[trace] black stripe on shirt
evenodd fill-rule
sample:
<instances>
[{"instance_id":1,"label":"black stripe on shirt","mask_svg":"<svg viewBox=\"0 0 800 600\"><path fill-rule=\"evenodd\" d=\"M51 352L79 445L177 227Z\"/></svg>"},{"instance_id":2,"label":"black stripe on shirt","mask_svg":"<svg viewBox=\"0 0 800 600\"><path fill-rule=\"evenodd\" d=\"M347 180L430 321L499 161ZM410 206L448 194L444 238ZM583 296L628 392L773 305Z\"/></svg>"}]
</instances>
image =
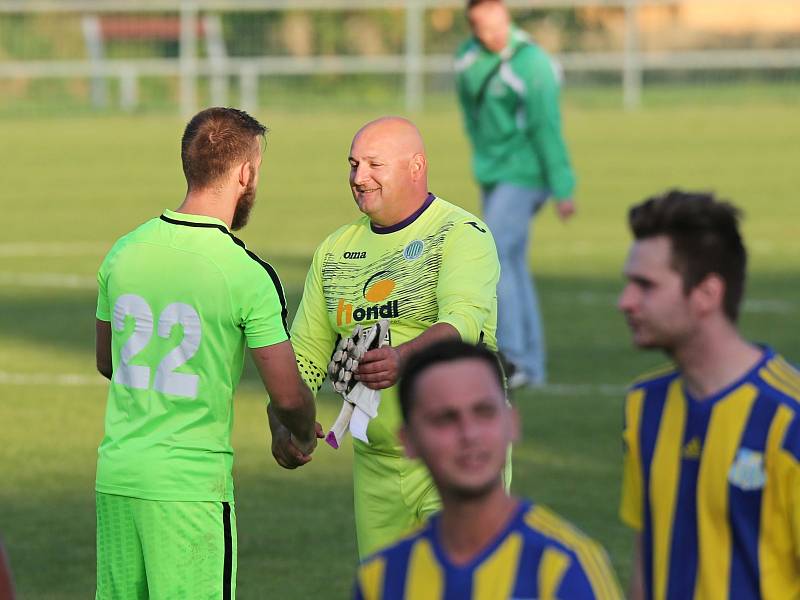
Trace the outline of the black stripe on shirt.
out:
<instances>
[{"instance_id":1,"label":"black stripe on shirt","mask_svg":"<svg viewBox=\"0 0 800 600\"><path fill-rule=\"evenodd\" d=\"M210 223L199 223L188 221L177 220L161 215L159 219L172 224L192 227L211 228L217 229L229 236L232 241L246 252L248 256L264 268L271 280L278 295L281 306L281 316L283 327L288 337L289 335L288 322L288 311L284 291L278 275L272 266L246 247L245 243L231 233L228 229L221 225Z\"/></svg>"}]
</instances>

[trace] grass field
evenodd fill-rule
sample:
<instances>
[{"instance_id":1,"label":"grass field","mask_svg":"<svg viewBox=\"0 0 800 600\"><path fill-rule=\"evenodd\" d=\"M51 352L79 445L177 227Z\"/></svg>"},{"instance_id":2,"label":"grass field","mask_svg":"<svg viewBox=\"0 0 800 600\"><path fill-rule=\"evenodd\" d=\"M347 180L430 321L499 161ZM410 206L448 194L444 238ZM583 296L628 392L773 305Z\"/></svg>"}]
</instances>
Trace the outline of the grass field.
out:
<instances>
[{"instance_id":1,"label":"grass field","mask_svg":"<svg viewBox=\"0 0 800 600\"><path fill-rule=\"evenodd\" d=\"M625 114L614 109L569 105L565 113L567 135L580 181L578 218L563 227L548 210L536 223L533 259L547 328L551 385L515 396L524 420L524 436L514 453L514 491L552 506L605 544L622 579L628 578L631 535L616 519L619 481L622 389L639 372L664 361L662 356L634 351L614 304L621 282L620 271L629 239L624 222L626 207L643 197L672 186L712 189L742 205L747 215L744 228L751 254L749 290L741 325L749 337L773 345L794 361L800 360L800 167L800 126L796 104L757 99L748 104L675 107L666 102L642 112ZM166 117L3 120L0 154L3 176L0 206L4 215L0 249L0 527L22 599L91 598L94 584L94 522L93 483L96 447L101 437L106 385L93 369L94 274L104 253L119 235L181 200L184 187L178 157L181 121ZM349 446L337 452L321 446L310 465L294 473L279 469L269 455L262 392L249 369L237 394L235 434L240 598L347 598L355 559ZM290 310L296 308L312 250L327 232L357 215L347 188L347 150L353 130L377 113L350 111L332 113L264 111L260 116L271 128L256 211L242 238L277 267L289 294ZM427 142L433 192L477 211L477 194L468 172L468 151L454 107L443 106L417 118ZM330 425L339 403L331 394L320 396L320 421Z\"/></svg>"}]
</instances>

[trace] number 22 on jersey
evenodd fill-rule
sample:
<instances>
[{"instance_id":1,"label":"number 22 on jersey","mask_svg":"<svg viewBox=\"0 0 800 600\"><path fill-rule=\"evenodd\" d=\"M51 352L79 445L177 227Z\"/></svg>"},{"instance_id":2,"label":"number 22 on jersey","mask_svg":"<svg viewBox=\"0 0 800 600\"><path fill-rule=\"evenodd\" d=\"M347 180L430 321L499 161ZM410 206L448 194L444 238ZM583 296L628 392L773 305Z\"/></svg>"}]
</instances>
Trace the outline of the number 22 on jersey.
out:
<instances>
[{"instance_id":1,"label":"number 22 on jersey","mask_svg":"<svg viewBox=\"0 0 800 600\"><path fill-rule=\"evenodd\" d=\"M166 354L156 368L152 386L155 391L167 394L192 398L197 398L199 376L195 374L176 372L175 369L185 364L195 355L200 345L202 335L200 318L196 310L188 304L176 302L166 306L159 316L157 326L157 333L160 338L169 339L173 326L180 324L183 329L183 338L179 345ZM117 299L113 311L113 329L121 333L125 328L126 317L131 316L134 320L134 331L121 349L120 354L120 364L113 374L114 382L134 389L149 389L152 371L150 366L130 364L132 359L142 352L152 338L154 327L153 311L145 299L135 294L124 294Z\"/></svg>"}]
</instances>

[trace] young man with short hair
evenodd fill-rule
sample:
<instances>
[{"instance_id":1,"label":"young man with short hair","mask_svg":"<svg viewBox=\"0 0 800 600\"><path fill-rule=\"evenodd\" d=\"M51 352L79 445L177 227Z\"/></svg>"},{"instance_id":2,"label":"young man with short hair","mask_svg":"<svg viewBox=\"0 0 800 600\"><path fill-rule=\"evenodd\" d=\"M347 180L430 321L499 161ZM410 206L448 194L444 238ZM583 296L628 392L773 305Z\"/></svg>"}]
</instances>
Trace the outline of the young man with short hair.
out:
<instances>
[{"instance_id":1,"label":"young man with short hair","mask_svg":"<svg viewBox=\"0 0 800 600\"><path fill-rule=\"evenodd\" d=\"M358 569L355 596L358 600L434 600L456 597L461 600L528 599L621 599L616 581L603 548L544 507L507 495L502 475L509 444L518 437L517 412L506 402L503 373L495 354L486 348L450 340L426 348L409 360L400 381L399 392L404 424L400 434L409 457L420 459L428 468L442 499L443 509L420 529L365 560Z\"/></svg>"},{"instance_id":2,"label":"young man with short hair","mask_svg":"<svg viewBox=\"0 0 800 600\"><path fill-rule=\"evenodd\" d=\"M637 347L664 351L675 365L640 379L631 389L625 402L625 451L621 519L638 532L631 595L634 600L645 598L714 600L724 598L775 600L800 596L800 374L772 349L743 340L736 326L745 283L746 251L739 232L739 210L709 194L672 191L649 199L631 209L628 219L635 238L624 269L627 281L619 301Z\"/></svg>"},{"instance_id":3,"label":"young man with short hair","mask_svg":"<svg viewBox=\"0 0 800 600\"><path fill-rule=\"evenodd\" d=\"M181 206L145 223L117 241L103 261L98 276L96 368L110 380L104 437L99 447L96 486L97 514L97 599L159 598L227 599L235 598L236 559L236 524L233 497L231 436L234 392L242 371L245 347L249 347L271 400L267 410L287 428L295 444L309 454L316 444L314 400L299 375L287 331L285 298L277 273L230 232L245 226L255 198L265 127L244 112L229 108L210 108L192 117L183 134L181 154L188 190Z\"/></svg>"}]
</instances>

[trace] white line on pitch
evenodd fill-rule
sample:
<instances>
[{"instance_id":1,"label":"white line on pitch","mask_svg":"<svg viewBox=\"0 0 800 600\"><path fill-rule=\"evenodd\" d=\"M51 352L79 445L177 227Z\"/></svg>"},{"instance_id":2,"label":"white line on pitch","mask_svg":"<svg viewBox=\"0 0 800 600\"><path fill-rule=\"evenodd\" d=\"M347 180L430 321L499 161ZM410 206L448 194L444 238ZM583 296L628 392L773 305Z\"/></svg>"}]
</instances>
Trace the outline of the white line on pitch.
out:
<instances>
[{"instance_id":1,"label":"white line on pitch","mask_svg":"<svg viewBox=\"0 0 800 600\"><path fill-rule=\"evenodd\" d=\"M607 396L618 396L625 393L626 386L619 384L599 383L601 384L578 384L552 383L539 387L535 387L529 388L529 392L535 395L539 391L545 394L562 396L577 395L584 395L593 394Z\"/></svg>"},{"instance_id":2,"label":"white line on pitch","mask_svg":"<svg viewBox=\"0 0 800 600\"><path fill-rule=\"evenodd\" d=\"M555 298L560 302L575 302L586 305L601 305L614 306L619 298L619 294L587 291L573 293L563 292L550 293L541 292L544 297ZM786 300L763 298L745 299L743 307L744 312L755 313L789 314L796 309L796 304Z\"/></svg>"},{"instance_id":3,"label":"white line on pitch","mask_svg":"<svg viewBox=\"0 0 800 600\"><path fill-rule=\"evenodd\" d=\"M24 257L83 256L101 256L109 250L112 244L103 242L8 242L0 244L0 257Z\"/></svg>"},{"instance_id":4,"label":"white line on pitch","mask_svg":"<svg viewBox=\"0 0 800 600\"><path fill-rule=\"evenodd\" d=\"M108 381L98 374L94 375L67 373L24 373L0 371L0 385L19 385L46 386L50 385L65 386L96 386L107 385ZM623 394L626 388L620 384L572 384L555 383L529 389L535 395L537 391L545 394L561 396L595 394L606 396L615 396ZM255 382L242 382L242 387L249 390L263 389Z\"/></svg>"},{"instance_id":5,"label":"white line on pitch","mask_svg":"<svg viewBox=\"0 0 800 600\"><path fill-rule=\"evenodd\" d=\"M91 276L57 273L38 273L1 271L0 276L0 285L23 287L38 287L80 289L96 289L96 278ZM614 305L618 298L618 294L585 291L574 293L561 292L549 293L543 293L544 297L554 298L561 302L575 302L586 305ZM743 308L744 312L758 314L789 314L796 310L796 304L786 300L763 298L746 299Z\"/></svg>"},{"instance_id":6,"label":"white line on pitch","mask_svg":"<svg viewBox=\"0 0 800 600\"><path fill-rule=\"evenodd\" d=\"M541 386L536 386L525 388L521 388L519 391L529 394L535 395L539 393L558 396L583 395L592 394L606 396L619 396L625 393L627 386L623 384L605 383L599 383L595 384L589 383L572 384L566 383L551 383ZM241 386L249 391L259 391L264 389L257 380L242 381ZM328 388L326 383L326 390L334 393L332 388ZM513 394L518 390L515 390L511 392Z\"/></svg>"},{"instance_id":7,"label":"white line on pitch","mask_svg":"<svg viewBox=\"0 0 800 600\"><path fill-rule=\"evenodd\" d=\"M9 272L5 271L0 273L0 284L6 286L29 287L39 287L77 289L96 289L97 285L96 278L92 276L77 275L73 274L42 273Z\"/></svg>"},{"instance_id":8,"label":"white line on pitch","mask_svg":"<svg viewBox=\"0 0 800 600\"><path fill-rule=\"evenodd\" d=\"M113 242L10 242L0 243L0 258L25 258L48 257L77 256L94 256L100 259L109 251ZM315 249L315 245L301 244L288 245L284 244L279 247L256 247L248 243L248 248L268 260L271 252L279 251L282 256L305 258L309 260Z\"/></svg>"},{"instance_id":9,"label":"white line on pitch","mask_svg":"<svg viewBox=\"0 0 800 600\"><path fill-rule=\"evenodd\" d=\"M33 373L20 373L0 371L0 384L13 385L41 385L45 386L49 385L66 386L86 386L103 385L109 382L99 375L71 374Z\"/></svg>"}]
</instances>

